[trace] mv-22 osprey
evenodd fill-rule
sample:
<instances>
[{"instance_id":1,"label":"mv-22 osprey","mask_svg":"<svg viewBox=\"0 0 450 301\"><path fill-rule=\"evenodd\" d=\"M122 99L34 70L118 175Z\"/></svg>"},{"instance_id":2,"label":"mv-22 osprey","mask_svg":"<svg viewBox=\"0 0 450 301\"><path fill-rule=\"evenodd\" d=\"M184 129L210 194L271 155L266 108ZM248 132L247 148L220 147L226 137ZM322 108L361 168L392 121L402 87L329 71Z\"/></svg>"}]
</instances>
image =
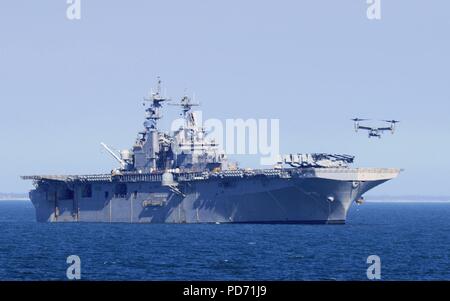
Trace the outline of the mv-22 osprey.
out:
<instances>
[{"instance_id":1,"label":"mv-22 osprey","mask_svg":"<svg viewBox=\"0 0 450 301\"><path fill-rule=\"evenodd\" d=\"M365 121L369 120L371 119L367 119L353 118L355 119L350 119L355 122L354 123L355 132L358 132L359 129L367 130L368 132L368 136L369 138L376 137L381 138L381 134L385 131L390 131L393 135L395 131L395 125L400 121L396 120L380 120L384 122L390 123L390 127L377 127L361 126L358 122Z\"/></svg>"}]
</instances>

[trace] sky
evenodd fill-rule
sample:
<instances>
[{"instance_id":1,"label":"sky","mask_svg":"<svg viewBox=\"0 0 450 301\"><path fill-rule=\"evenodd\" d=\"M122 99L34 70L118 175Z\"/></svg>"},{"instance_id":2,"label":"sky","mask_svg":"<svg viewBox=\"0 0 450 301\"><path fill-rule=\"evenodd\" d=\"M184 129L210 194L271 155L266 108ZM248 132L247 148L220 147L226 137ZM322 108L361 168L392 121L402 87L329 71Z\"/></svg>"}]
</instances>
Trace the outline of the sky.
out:
<instances>
[{"instance_id":1,"label":"sky","mask_svg":"<svg viewBox=\"0 0 450 301\"><path fill-rule=\"evenodd\" d=\"M365 0L275 1L199 0L129 1L81 0L80 20L68 20L66 13L68 5L65 0L43 1L5 0L0 2L0 122L0 192L25 192L33 187L31 183L20 179L20 175L45 174L84 174L108 172L118 164L100 148L101 141L120 149L131 147L143 121L142 99L154 85L157 76L161 76L167 94L176 100L185 93L194 95L202 105L203 118L255 118L280 119L280 147L282 153L328 152L356 155L355 167L397 167L405 169L399 177L374 189L373 194L450 195L449 175L450 171L450 38L450 1L381 0L381 20L369 20L366 13L368 6ZM354 133L352 117L402 120L395 134L386 133L382 139L368 139L367 133ZM259 155L231 156L243 166L257 167ZM175 108L167 108L166 119L160 124L167 127L171 119L178 116Z\"/></svg>"}]
</instances>

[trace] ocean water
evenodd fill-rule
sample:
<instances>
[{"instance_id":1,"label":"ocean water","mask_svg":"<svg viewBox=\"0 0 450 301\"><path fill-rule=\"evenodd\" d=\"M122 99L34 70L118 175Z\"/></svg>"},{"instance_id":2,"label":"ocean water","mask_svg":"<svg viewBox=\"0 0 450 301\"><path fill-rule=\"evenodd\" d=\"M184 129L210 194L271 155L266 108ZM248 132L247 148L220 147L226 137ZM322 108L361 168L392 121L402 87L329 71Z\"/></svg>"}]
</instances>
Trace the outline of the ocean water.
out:
<instances>
[{"instance_id":1,"label":"ocean water","mask_svg":"<svg viewBox=\"0 0 450 301\"><path fill-rule=\"evenodd\" d=\"M36 223L32 203L25 201L0 201L0 280L66 280L67 259L68 255L78 255L81 260L81 278L85 280L366 280L367 259L368 255L378 255L381 259L381 279L386 280L450 280L450 203L366 203L360 206L352 205L346 225L264 225L200 224L196 225L108 224L62 224Z\"/></svg>"}]
</instances>

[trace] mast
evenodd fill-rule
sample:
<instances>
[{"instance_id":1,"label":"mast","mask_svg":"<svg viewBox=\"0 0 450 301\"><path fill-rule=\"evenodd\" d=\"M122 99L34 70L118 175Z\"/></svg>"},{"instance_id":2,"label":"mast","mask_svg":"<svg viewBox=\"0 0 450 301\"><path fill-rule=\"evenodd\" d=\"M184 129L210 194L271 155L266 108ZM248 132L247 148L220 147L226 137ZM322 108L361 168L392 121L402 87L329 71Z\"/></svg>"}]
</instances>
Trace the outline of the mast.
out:
<instances>
[{"instance_id":1,"label":"mast","mask_svg":"<svg viewBox=\"0 0 450 301\"><path fill-rule=\"evenodd\" d=\"M161 94L161 84L162 82L159 76L157 78L157 83L156 92L151 92L150 97L148 98L144 98L144 106L146 106L145 113L145 119L144 123L146 140L145 146L146 158L150 160L150 166L149 166L152 171L157 169L156 159L157 161L157 155L160 151L159 146L159 135L157 125L158 120L162 118L161 108L163 102L170 101L170 99L165 97Z\"/></svg>"},{"instance_id":2,"label":"mast","mask_svg":"<svg viewBox=\"0 0 450 301\"><path fill-rule=\"evenodd\" d=\"M193 103L190 98L186 95L184 96L183 96L179 103L169 104L176 106L180 106L182 110L182 114L184 119L186 123L186 128L191 128L191 129L196 126L195 121L195 117L193 113L191 110L193 106L198 106L201 104L197 103Z\"/></svg>"},{"instance_id":3,"label":"mast","mask_svg":"<svg viewBox=\"0 0 450 301\"><path fill-rule=\"evenodd\" d=\"M170 99L165 97L161 95L161 84L162 82L159 76L157 78L157 85L156 92L151 92L150 97L148 98L144 98L144 107L146 104L146 102L149 102L145 111L146 113L146 121L144 122L144 126L147 131L151 129L157 129L157 121L162 118L161 107L162 109L162 103L166 101L170 101Z\"/></svg>"}]
</instances>

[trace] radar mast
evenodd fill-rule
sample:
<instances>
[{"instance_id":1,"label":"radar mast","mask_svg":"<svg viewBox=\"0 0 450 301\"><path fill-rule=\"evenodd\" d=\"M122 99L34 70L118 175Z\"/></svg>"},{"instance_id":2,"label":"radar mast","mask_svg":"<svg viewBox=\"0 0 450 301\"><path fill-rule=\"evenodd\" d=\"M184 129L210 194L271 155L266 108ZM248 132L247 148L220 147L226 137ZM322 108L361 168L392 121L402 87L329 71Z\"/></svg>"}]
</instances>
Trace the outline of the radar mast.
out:
<instances>
[{"instance_id":1,"label":"radar mast","mask_svg":"<svg viewBox=\"0 0 450 301\"><path fill-rule=\"evenodd\" d=\"M145 111L146 113L146 121L144 122L144 126L147 131L151 129L156 129L157 121L163 117L161 111L162 103L166 101L170 101L170 98L167 98L161 94L161 84L162 82L159 76L157 78L157 83L156 92L151 91L149 98L144 98L144 107L147 101L149 103Z\"/></svg>"}]
</instances>

